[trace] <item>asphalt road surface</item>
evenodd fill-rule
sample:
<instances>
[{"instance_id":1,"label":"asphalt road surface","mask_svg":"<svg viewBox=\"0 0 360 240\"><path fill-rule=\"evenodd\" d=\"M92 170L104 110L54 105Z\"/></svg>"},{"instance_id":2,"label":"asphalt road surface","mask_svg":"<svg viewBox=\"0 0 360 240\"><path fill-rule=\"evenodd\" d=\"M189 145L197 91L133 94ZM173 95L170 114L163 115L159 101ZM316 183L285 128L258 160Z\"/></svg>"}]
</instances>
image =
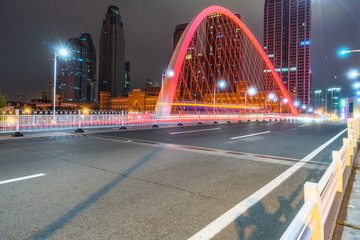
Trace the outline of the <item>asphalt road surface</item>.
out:
<instances>
[{"instance_id":1,"label":"asphalt road surface","mask_svg":"<svg viewBox=\"0 0 360 240\"><path fill-rule=\"evenodd\" d=\"M153 129L88 131L84 134L60 133L23 138L0 139L0 239L188 239L212 232L214 239L278 239L282 234L303 204L303 186L306 181L318 181L331 161L331 151L340 149L343 138L347 136L345 123L302 123L272 122L268 123L239 123L228 125L209 125Z\"/></svg>"}]
</instances>

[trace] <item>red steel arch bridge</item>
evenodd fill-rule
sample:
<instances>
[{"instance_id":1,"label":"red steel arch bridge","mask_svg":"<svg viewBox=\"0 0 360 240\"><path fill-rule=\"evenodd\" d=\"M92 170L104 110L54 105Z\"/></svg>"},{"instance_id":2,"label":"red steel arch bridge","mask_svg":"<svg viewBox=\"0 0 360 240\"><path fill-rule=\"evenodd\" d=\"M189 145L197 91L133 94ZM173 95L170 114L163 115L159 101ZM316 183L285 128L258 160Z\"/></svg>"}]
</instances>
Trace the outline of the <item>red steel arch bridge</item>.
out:
<instances>
[{"instance_id":1,"label":"red steel arch bridge","mask_svg":"<svg viewBox=\"0 0 360 240\"><path fill-rule=\"evenodd\" d=\"M173 112L184 114L191 113L219 114L223 113L248 114L261 114L272 113L297 115L298 112L293 103L295 96L291 96L260 45L254 36L237 15L222 7L212 6L204 10L194 18L183 33L171 58L166 74L164 78L156 107L157 115L168 116Z\"/></svg>"}]
</instances>

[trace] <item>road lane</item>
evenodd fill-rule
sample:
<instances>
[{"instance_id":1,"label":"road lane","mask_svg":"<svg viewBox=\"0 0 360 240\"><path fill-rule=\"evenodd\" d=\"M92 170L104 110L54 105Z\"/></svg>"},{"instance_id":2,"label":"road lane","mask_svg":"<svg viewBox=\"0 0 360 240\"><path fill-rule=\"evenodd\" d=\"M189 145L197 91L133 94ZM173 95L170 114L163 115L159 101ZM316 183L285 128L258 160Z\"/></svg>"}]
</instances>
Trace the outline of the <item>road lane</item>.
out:
<instances>
[{"instance_id":1,"label":"road lane","mask_svg":"<svg viewBox=\"0 0 360 240\"><path fill-rule=\"evenodd\" d=\"M245 123L226 125L221 126L221 131L199 132L195 132L191 134L169 135L174 129L150 129L146 130L99 133L94 135L101 136L108 136L116 138L120 138L137 139L149 141L177 144L228 150L248 153L261 154L284 157L302 159L302 158L342 130L346 129L346 124L340 123L314 123L307 127L303 128L299 128L295 131L290 130L302 124L279 122L273 125L263 125L259 123ZM235 136L248 135L271 130L270 134L235 140L229 139ZM185 127L183 131L197 130L204 129L203 125L196 127ZM181 128L176 128L179 133Z\"/></svg>"},{"instance_id":2,"label":"road lane","mask_svg":"<svg viewBox=\"0 0 360 240\"><path fill-rule=\"evenodd\" d=\"M5 238L26 239L32 236L36 237L90 239L116 238L129 239L133 238L158 239L164 238L183 239L198 230L194 227L200 222L204 224L231 206L237 201L245 198L289 167L288 165L276 165L268 163L248 161L216 155L169 149L160 149L156 146L142 146L138 144L113 142L90 138L81 135L71 138L43 138L36 141L26 140L15 140L1 143L0 151L6 148L17 152L17 155L10 156L4 165L11 165L8 169L17 170L12 161L21 158L31 162L33 167L48 173L46 177L33 184L29 182L16 188L5 185L0 186L0 202L5 204L0 206L1 233ZM260 180L256 174L260 169L267 170ZM17 162L18 168L27 167L26 162ZM208 215L199 218L204 212Z\"/></svg>"},{"instance_id":3,"label":"road lane","mask_svg":"<svg viewBox=\"0 0 360 240\"><path fill-rule=\"evenodd\" d=\"M285 171L296 163L296 158L282 159L291 152L297 157L309 153L345 128L345 124L313 124L295 131L290 130L300 124L278 123L270 125L241 123L243 124L221 125L222 130L173 135L168 134L175 131L194 131L209 128L209 126L165 129L143 130L93 134L44 137L33 139L13 139L0 142L0 155L8 157L0 159L0 174L6 179L22 176L34 171L48 173L45 177L27 181L16 189L6 184L0 187L0 210L0 231L5 238L25 239L46 236L50 239L187 239L236 204L242 201ZM302 184L308 180L315 181L320 178L331 158L331 150L341 148L341 138L319 153L313 160L322 164L306 165L285 182L268 194L260 203L249 209L249 215L241 217L218 235L219 239L238 239L245 234L254 239L260 239L266 236L277 236L287 225L302 203ZM238 140L233 143L227 143L231 136L254 133L271 130L271 134L250 137L251 142ZM172 144L185 143L193 148L167 148L153 142ZM223 152L197 149L201 147L223 149ZM264 160L269 156L259 156L270 153L280 158ZM238 151L253 153L245 156ZM224 152L233 151L233 156ZM250 148L257 144L259 148Z\"/></svg>"}]
</instances>

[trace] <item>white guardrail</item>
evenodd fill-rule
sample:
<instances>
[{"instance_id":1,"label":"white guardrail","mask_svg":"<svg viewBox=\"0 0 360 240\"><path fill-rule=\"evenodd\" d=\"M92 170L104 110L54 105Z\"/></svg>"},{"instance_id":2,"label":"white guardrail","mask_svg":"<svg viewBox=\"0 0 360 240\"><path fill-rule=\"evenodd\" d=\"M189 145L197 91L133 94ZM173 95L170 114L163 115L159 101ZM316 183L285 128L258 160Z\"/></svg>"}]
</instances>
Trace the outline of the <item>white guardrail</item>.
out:
<instances>
[{"instance_id":1,"label":"white guardrail","mask_svg":"<svg viewBox=\"0 0 360 240\"><path fill-rule=\"evenodd\" d=\"M281 240L304 239L313 239L320 240L327 239L332 237L336 221L345 189L350 176L352 164L357 150L360 134L360 119L352 119L347 121L348 129L348 138L343 139L343 145L339 151L333 151L332 156L333 160L332 162L318 183L306 182L304 189L304 197L305 203L287 229L281 238Z\"/></svg>"},{"instance_id":2,"label":"white guardrail","mask_svg":"<svg viewBox=\"0 0 360 240\"><path fill-rule=\"evenodd\" d=\"M155 126L165 124L194 123L205 122L211 123L219 121L263 121L265 120L272 121L284 120L293 121L297 119L289 116L272 114L263 115L257 114L249 115L245 115L233 113L211 114L206 114L198 112L183 114L173 114L167 117L162 117L158 114L150 112L136 112L114 111L76 111L57 111L56 116L50 111L39 110L26 112L21 110L5 111L0 116L0 132L18 132L40 130L50 130L80 128L122 127L145 126Z\"/></svg>"}]
</instances>

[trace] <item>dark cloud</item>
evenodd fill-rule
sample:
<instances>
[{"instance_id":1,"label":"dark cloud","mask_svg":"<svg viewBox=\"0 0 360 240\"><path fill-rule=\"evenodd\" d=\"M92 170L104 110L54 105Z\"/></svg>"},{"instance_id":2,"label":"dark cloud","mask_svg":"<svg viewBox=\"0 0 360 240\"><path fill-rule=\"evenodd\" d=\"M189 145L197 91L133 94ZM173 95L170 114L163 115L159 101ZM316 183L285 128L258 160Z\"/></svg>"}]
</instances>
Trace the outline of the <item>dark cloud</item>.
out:
<instances>
[{"instance_id":1,"label":"dark cloud","mask_svg":"<svg viewBox=\"0 0 360 240\"><path fill-rule=\"evenodd\" d=\"M108 5L118 5L125 26L126 48L126 59L131 61L133 88L143 88L145 78L160 79L162 70L166 69L172 53L172 36L176 24L188 22L205 7L212 5L221 5L236 13L240 13L244 21L262 43L263 21L263 8L264 0L224 0L220 1L204 0L184 0L180 1L170 0L124 0L120 1L100 0L31 0L2 0L0 6L0 87L10 100L14 94L25 94L29 98L35 98L40 90L45 90L47 82L52 80L53 68L52 56L54 51L53 47L59 46L69 38L77 36L82 32L91 33L98 49L101 24ZM313 0L312 62L313 82L313 88L324 88L339 85L346 89L346 94L351 94L349 87L350 83L346 78L346 71L352 68L360 68L360 56L354 55L346 59L338 59L336 52L340 46L347 46L351 48L360 48L360 22L359 18L360 6L360 0Z\"/></svg>"}]
</instances>

